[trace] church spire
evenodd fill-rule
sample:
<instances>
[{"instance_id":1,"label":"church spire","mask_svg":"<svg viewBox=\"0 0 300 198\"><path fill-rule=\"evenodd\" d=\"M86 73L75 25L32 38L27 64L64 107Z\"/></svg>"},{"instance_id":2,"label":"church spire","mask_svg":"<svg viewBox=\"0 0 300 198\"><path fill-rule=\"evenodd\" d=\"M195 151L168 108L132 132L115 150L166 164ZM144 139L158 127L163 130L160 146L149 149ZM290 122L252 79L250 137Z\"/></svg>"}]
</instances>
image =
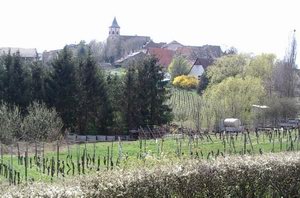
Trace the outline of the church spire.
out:
<instances>
[{"instance_id":1,"label":"church spire","mask_svg":"<svg viewBox=\"0 0 300 198\"><path fill-rule=\"evenodd\" d=\"M114 17L112 24L109 28L109 36L114 35L120 35L120 27L117 22L116 17Z\"/></svg>"},{"instance_id":2,"label":"church spire","mask_svg":"<svg viewBox=\"0 0 300 198\"><path fill-rule=\"evenodd\" d=\"M117 22L116 17L114 17L112 24L110 27L120 28L120 27Z\"/></svg>"}]
</instances>

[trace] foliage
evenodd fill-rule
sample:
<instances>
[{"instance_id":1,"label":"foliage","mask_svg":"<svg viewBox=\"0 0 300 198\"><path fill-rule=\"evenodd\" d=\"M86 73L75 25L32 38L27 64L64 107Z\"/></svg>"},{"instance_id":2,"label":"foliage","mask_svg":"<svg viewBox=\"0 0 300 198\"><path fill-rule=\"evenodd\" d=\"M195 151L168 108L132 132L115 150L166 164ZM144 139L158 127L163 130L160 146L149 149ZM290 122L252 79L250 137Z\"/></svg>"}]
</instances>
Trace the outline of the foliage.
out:
<instances>
[{"instance_id":1,"label":"foliage","mask_svg":"<svg viewBox=\"0 0 300 198\"><path fill-rule=\"evenodd\" d=\"M64 183L53 184L39 183L28 185L13 187L2 186L1 195L4 197L21 197L25 196L44 197L139 197L143 194L143 197L245 197L299 197L300 182L299 184L300 164L299 153L282 153L280 154L266 154L258 156L234 156L216 159L211 161L197 160L187 160L179 162L171 162L160 165L159 163L150 168L138 167L129 171L119 170L103 172L96 175L69 180L65 180Z\"/></svg>"},{"instance_id":2,"label":"foliage","mask_svg":"<svg viewBox=\"0 0 300 198\"><path fill-rule=\"evenodd\" d=\"M139 107L138 100L138 91L137 76L136 69L132 67L129 67L126 73L126 75L124 81L124 86L121 103L122 103L122 109L124 121L126 126L127 130L133 129L139 127L139 122L138 124L139 118L139 114L136 112L139 110L138 105Z\"/></svg>"},{"instance_id":3,"label":"foliage","mask_svg":"<svg viewBox=\"0 0 300 198\"><path fill-rule=\"evenodd\" d=\"M197 89L197 93L201 95L203 94L207 87L209 83L209 80L207 76L207 72L204 72L200 77L200 78Z\"/></svg>"},{"instance_id":4,"label":"foliage","mask_svg":"<svg viewBox=\"0 0 300 198\"><path fill-rule=\"evenodd\" d=\"M180 197L222 197L226 196L241 197L246 197L250 196L257 197L264 197L269 195L286 196L298 196L300 184L298 180L299 171L299 158L294 154L285 155L285 154L238 157L231 157L210 162L196 161L190 161L177 164L156 167L153 169L147 169L137 170L119 175L118 172L113 173L108 177L102 174L90 179L86 180L82 183L82 190L89 196L118 197L116 196L129 197L135 197L141 195L148 197L159 197L163 195L169 197L173 196Z\"/></svg>"},{"instance_id":5,"label":"foliage","mask_svg":"<svg viewBox=\"0 0 300 198\"><path fill-rule=\"evenodd\" d=\"M30 101L30 83L29 78L30 76L27 69L24 67L24 63L21 57L19 51L12 55L11 56L10 51L4 58L3 64L5 69L4 72L3 83L4 81L4 91L3 89L4 94L4 98L6 102L12 105L18 105L23 113Z\"/></svg>"},{"instance_id":6,"label":"foliage","mask_svg":"<svg viewBox=\"0 0 300 198\"><path fill-rule=\"evenodd\" d=\"M110 129L112 133L117 132L114 130L118 130L118 132L123 131L124 131L124 119L122 109L122 102L124 102L120 99L123 97L122 94L124 90L124 76L121 74L114 73L114 74L109 73L107 76L106 80L108 96L111 104L113 117L113 123Z\"/></svg>"},{"instance_id":7,"label":"foliage","mask_svg":"<svg viewBox=\"0 0 300 198\"><path fill-rule=\"evenodd\" d=\"M231 46L231 47L225 50L223 54L226 55L233 55L238 54L238 51L235 47Z\"/></svg>"},{"instance_id":8,"label":"foliage","mask_svg":"<svg viewBox=\"0 0 300 198\"><path fill-rule=\"evenodd\" d=\"M292 98L283 98L276 97L269 99L266 104L270 107L266 110L264 114L265 118L266 118L272 121L275 126L280 122L284 120L286 120L290 118L296 118L299 111L299 105L298 105L296 100Z\"/></svg>"},{"instance_id":9,"label":"foliage","mask_svg":"<svg viewBox=\"0 0 300 198\"><path fill-rule=\"evenodd\" d=\"M11 109L8 104L4 103L3 102L0 106L0 141L7 144L12 142L15 139L21 138L21 132L22 120L20 110L18 107L14 106Z\"/></svg>"},{"instance_id":10,"label":"foliage","mask_svg":"<svg viewBox=\"0 0 300 198\"><path fill-rule=\"evenodd\" d=\"M273 54L262 54L252 58L249 64L245 69L246 76L247 75L252 76L258 78L260 78L262 81L266 91L269 97L273 94L273 90L274 90L273 86L274 82L273 75L274 73L276 56Z\"/></svg>"},{"instance_id":11,"label":"foliage","mask_svg":"<svg viewBox=\"0 0 300 198\"><path fill-rule=\"evenodd\" d=\"M90 41L89 46L92 53L93 57L97 63L105 62L104 61L104 43L100 42L95 42L97 41L94 40Z\"/></svg>"},{"instance_id":12,"label":"foliage","mask_svg":"<svg viewBox=\"0 0 300 198\"><path fill-rule=\"evenodd\" d=\"M3 103L0 106L0 142L7 144L11 143L15 140L24 140L33 141L42 140L46 141L51 140L55 140L61 136L61 131L63 124L61 119L53 108L49 110L44 104L40 104L35 102L29 106L26 111L28 112L26 116L22 116L20 110L17 106L13 106Z\"/></svg>"},{"instance_id":13,"label":"foliage","mask_svg":"<svg viewBox=\"0 0 300 198\"><path fill-rule=\"evenodd\" d=\"M6 69L4 63L5 56L0 56L0 99L2 99L2 101L5 97L5 83L6 73Z\"/></svg>"},{"instance_id":14,"label":"foliage","mask_svg":"<svg viewBox=\"0 0 300 198\"><path fill-rule=\"evenodd\" d=\"M240 118L244 124L250 124L251 120L251 106L254 104L258 104L262 99L264 95L264 90L260 78L248 77L245 78L233 77L228 78L218 84L212 86L207 89L204 95L205 100L211 104L205 108L209 108L207 109L214 117L217 124L221 119L225 119L227 117L233 117Z\"/></svg>"},{"instance_id":15,"label":"foliage","mask_svg":"<svg viewBox=\"0 0 300 198\"><path fill-rule=\"evenodd\" d=\"M171 110L166 103L169 96L164 83L161 81L165 78L161 68L158 64L156 58L152 57L148 57L141 61L138 61L136 67L129 69L125 78L125 85L123 97L124 97L124 113L126 124L125 124L129 129L148 126L159 125L168 123L172 118L171 114Z\"/></svg>"},{"instance_id":16,"label":"foliage","mask_svg":"<svg viewBox=\"0 0 300 198\"><path fill-rule=\"evenodd\" d=\"M249 55L241 54L234 55L229 55L218 58L209 68L208 66L207 76L209 79L211 84L215 84L219 83L228 77L243 76L245 68L249 63L250 59Z\"/></svg>"},{"instance_id":17,"label":"foliage","mask_svg":"<svg viewBox=\"0 0 300 198\"><path fill-rule=\"evenodd\" d=\"M21 183L31 180L58 182L79 175L86 175L90 176L96 173L96 171L112 170L114 169L127 171L141 166L144 168L159 164L182 161L188 159L201 159L214 160L232 155L259 154L271 152L293 151L299 151L298 130L281 130L261 131L258 133L245 132L247 133L220 133L214 135L180 127L176 130L171 131L176 133L169 137L165 137L161 139L157 139L133 141L106 142L85 144L63 144L63 141L50 143L38 142L31 144L27 142L17 142L17 144L5 145L1 144L2 151L0 168L5 171L0 171L0 183L5 178L12 184L10 177L19 175L15 172L9 175L5 173L8 165L12 169L20 173L20 177ZM161 127L155 131L161 133ZM24 177L25 173L27 169L27 179ZM29 154L25 155L28 148ZM31 164L24 165L26 162ZM12 157L9 153L13 153Z\"/></svg>"},{"instance_id":18,"label":"foliage","mask_svg":"<svg viewBox=\"0 0 300 198\"><path fill-rule=\"evenodd\" d=\"M59 139L62 135L61 136L61 132L63 125L62 121L61 119L54 108L50 109L48 109L44 103L40 104L36 102L33 102L28 108L28 115L24 118L23 123L23 139L29 141L51 141Z\"/></svg>"},{"instance_id":19,"label":"foliage","mask_svg":"<svg viewBox=\"0 0 300 198\"><path fill-rule=\"evenodd\" d=\"M272 97L274 90L274 83L278 80L275 74L278 69L276 66L276 56L273 54L263 54L251 57L250 55L242 54L230 54L217 59L212 66L208 68L207 76L209 79L211 84L216 84L229 77L239 76L240 77L250 76L261 79L266 92L269 97Z\"/></svg>"},{"instance_id":20,"label":"foliage","mask_svg":"<svg viewBox=\"0 0 300 198\"><path fill-rule=\"evenodd\" d=\"M173 79L178 76L183 75L187 75L191 67L186 59L182 56L178 56L174 57L171 63L168 68L170 75L171 73L171 78Z\"/></svg>"},{"instance_id":21,"label":"foliage","mask_svg":"<svg viewBox=\"0 0 300 198\"><path fill-rule=\"evenodd\" d=\"M295 35L295 31L294 31L291 38L290 39L286 54L283 61L278 62L275 72L275 77L274 75L275 81L275 88L277 92L278 92L280 97L295 97L296 95L297 80L299 81L299 77L298 80L296 75L297 69L296 61L297 49L297 44Z\"/></svg>"},{"instance_id":22,"label":"foliage","mask_svg":"<svg viewBox=\"0 0 300 198\"><path fill-rule=\"evenodd\" d=\"M72 53L67 47L63 47L65 48L60 52L59 51L58 57L52 64L54 70L51 74L51 78L49 86L50 89L47 94L51 94L48 98L51 98L51 106L54 106L58 112L64 123L64 129L74 129L76 126L76 107L78 103L77 98L78 88L75 70L75 64Z\"/></svg>"},{"instance_id":23,"label":"foliage","mask_svg":"<svg viewBox=\"0 0 300 198\"><path fill-rule=\"evenodd\" d=\"M176 87L182 88L185 89L194 89L196 88L198 84L198 80L193 76L182 75L180 76L175 77L172 84Z\"/></svg>"},{"instance_id":24,"label":"foliage","mask_svg":"<svg viewBox=\"0 0 300 198\"><path fill-rule=\"evenodd\" d=\"M274 69L276 56L273 54L260 54L262 55L258 55L252 58L249 64L245 69L245 71L246 75L247 75L259 78L263 80L267 80L271 78L273 69Z\"/></svg>"},{"instance_id":25,"label":"foliage","mask_svg":"<svg viewBox=\"0 0 300 198\"><path fill-rule=\"evenodd\" d=\"M79 127L79 132L82 134L91 134L99 132L107 132L107 127L112 125L112 108L108 96L107 90L107 86L102 72L97 65L93 57L92 58L91 50L88 50L87 56L80 60L79 67L78 78L79 84L78 103L78 114L77 118Z\"/></svg>"},{"instance_id":26,"label":"foliage","mask_svg":"<svg viewBox=\"0 0 300 198\"><path fill-rule=\"evenodd\" d=\"M170 110L165 103L168 97L168 94L162 81L163 77L162 69L157 65L157 61L148 59L140 60L133 72L128 72L129 75L133 74L133 84L129 83L128 79L121 75L115 75L105 74L96 62L100 60L99 53L103 52L95 51L98 44L93 41L87 46L83 41L75 48L65 46L64 49L58 52L56 57L51 64L46 67L42 62L37 59L25 61L19 53L3 55L0 59L0 100L2 100L11 106L16 105L20 107L23 117L27 114L26 110L29 104L35 101L46 104L50 108L54 107L63 121L64 126L63 130L68 130L80 134L98 134L119 133L124 131L124 128L138 128L139 126L154 125L158 125L169 122L171 118Z\"/></svg>"},{"instance_id":27,"label":"foliage","mask_svg":"<svg viewBox=\"0 0 300 198\"><path fill-rule=\"evenodd\" d=\"M216 60L212 66L208 68L207 75L209 83L208 87L204 92L202 88L199 87L199 93L205 96L203 100L205 106L203 110L208 117L214 117L214 123L206 123L207 126L213 125L218 126L220 121L226 117L238 117L247 124L251 124L253 118L251 114L251 105L256 104L265 103L265 95L270 99L275 95L274 88L274 83L276 80L274 77L274 72L276 68L275 64L276 58L274 54L263 54L251 57L250 55L242 54L229 54ZM212 95L212 88L222 89ZM211 98L215 94L215 99ZM205 92L209 92L206 95ZM206 96L211 95L211 97ZM212 119L207 119L208 121ZM205 81L204 76L203 79ZM201 82L199 86L201 86Z\"/></svg>"},{"instance_id":28,"label":"foliage","mask_svg":"<svg viewBox=\"0 0 300 198\"><path fill-rule=\"evenodd\" d=\"M31 100L36 101L41 101L41 102L46 100L45 80L46 73L44 68L41 62L37 60L36 60L32 63L31 70L31 74L32 78L31 82L32 96Z\"/></svg>"},{"instance_id":29,"label":"foliage","mask_svg":"<svg viewBox=\"0 0 300 198\"><path fill-rule=\"evenodd\" d=\"M144 59L141 63L137 68L138 98L139 104L140 114L142 118L140 121L141 126L151 125L149 126L165 124L172 120L171 110L166 102L169 96L164 83L162 82L164 78L164 74L161 67L158 63L158 59L151 57L148 58Z\"/></svg>"}]
</instances>

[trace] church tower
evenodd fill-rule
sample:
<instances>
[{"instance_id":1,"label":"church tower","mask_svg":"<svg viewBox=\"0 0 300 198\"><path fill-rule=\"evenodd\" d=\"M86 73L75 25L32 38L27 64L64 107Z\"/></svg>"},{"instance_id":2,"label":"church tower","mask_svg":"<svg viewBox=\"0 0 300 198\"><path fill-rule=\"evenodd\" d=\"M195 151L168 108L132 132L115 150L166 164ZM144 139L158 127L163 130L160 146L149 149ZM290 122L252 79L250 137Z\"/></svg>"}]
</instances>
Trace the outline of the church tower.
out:
<instances>
[{"instance_id":1,"label":"church tower","mask_svg":"<svg viewBox=\"0 0 300 198\"><path fill-rule=\"evenodd\" d=\"M109 28L109 36L120 35L120 27L117 22L116 17L114 17L112 24Z\"/></svg>"}]
</instances>

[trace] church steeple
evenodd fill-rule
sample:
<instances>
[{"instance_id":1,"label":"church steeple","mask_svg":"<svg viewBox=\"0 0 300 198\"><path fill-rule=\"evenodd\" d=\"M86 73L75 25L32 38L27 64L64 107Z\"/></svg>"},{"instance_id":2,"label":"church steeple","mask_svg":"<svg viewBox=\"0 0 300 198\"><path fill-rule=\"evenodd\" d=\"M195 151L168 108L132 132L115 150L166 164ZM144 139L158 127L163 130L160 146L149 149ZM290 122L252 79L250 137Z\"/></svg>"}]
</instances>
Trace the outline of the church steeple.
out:
<instances>
[{"instance_id":1,"label":"church steeple","mask_svg":"<svg viewBox=\"0 0 300 198\"><path fill-rule=\"evenodd\" d=\"M117 22L116 17L114 17L112 24L109 28L109 36L114 35L120 35L120 27Z\"/></svg>"}]
</instances>

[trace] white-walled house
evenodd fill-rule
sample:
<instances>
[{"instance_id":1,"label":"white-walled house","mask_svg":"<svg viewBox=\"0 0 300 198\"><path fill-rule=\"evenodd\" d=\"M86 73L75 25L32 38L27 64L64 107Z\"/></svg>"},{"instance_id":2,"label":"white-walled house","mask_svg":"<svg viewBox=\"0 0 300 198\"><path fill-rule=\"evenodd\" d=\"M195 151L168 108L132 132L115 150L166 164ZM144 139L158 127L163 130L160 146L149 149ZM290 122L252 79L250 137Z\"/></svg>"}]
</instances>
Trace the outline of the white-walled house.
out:
<instances>
[{"instance_id":1,"label":"white-walled house","mask_svg":"<svg viewBox=\"0 0 300 198\"><path fill-rule=\"evenodd\" d=\"M200 77L204 72L207 68L207 67L213 63L213 60L211 59L197 58L195 62L192 66L188 74L189 76L193 76L197 78L197 79L200 78Z\"/></svg>"}]
</instances>

